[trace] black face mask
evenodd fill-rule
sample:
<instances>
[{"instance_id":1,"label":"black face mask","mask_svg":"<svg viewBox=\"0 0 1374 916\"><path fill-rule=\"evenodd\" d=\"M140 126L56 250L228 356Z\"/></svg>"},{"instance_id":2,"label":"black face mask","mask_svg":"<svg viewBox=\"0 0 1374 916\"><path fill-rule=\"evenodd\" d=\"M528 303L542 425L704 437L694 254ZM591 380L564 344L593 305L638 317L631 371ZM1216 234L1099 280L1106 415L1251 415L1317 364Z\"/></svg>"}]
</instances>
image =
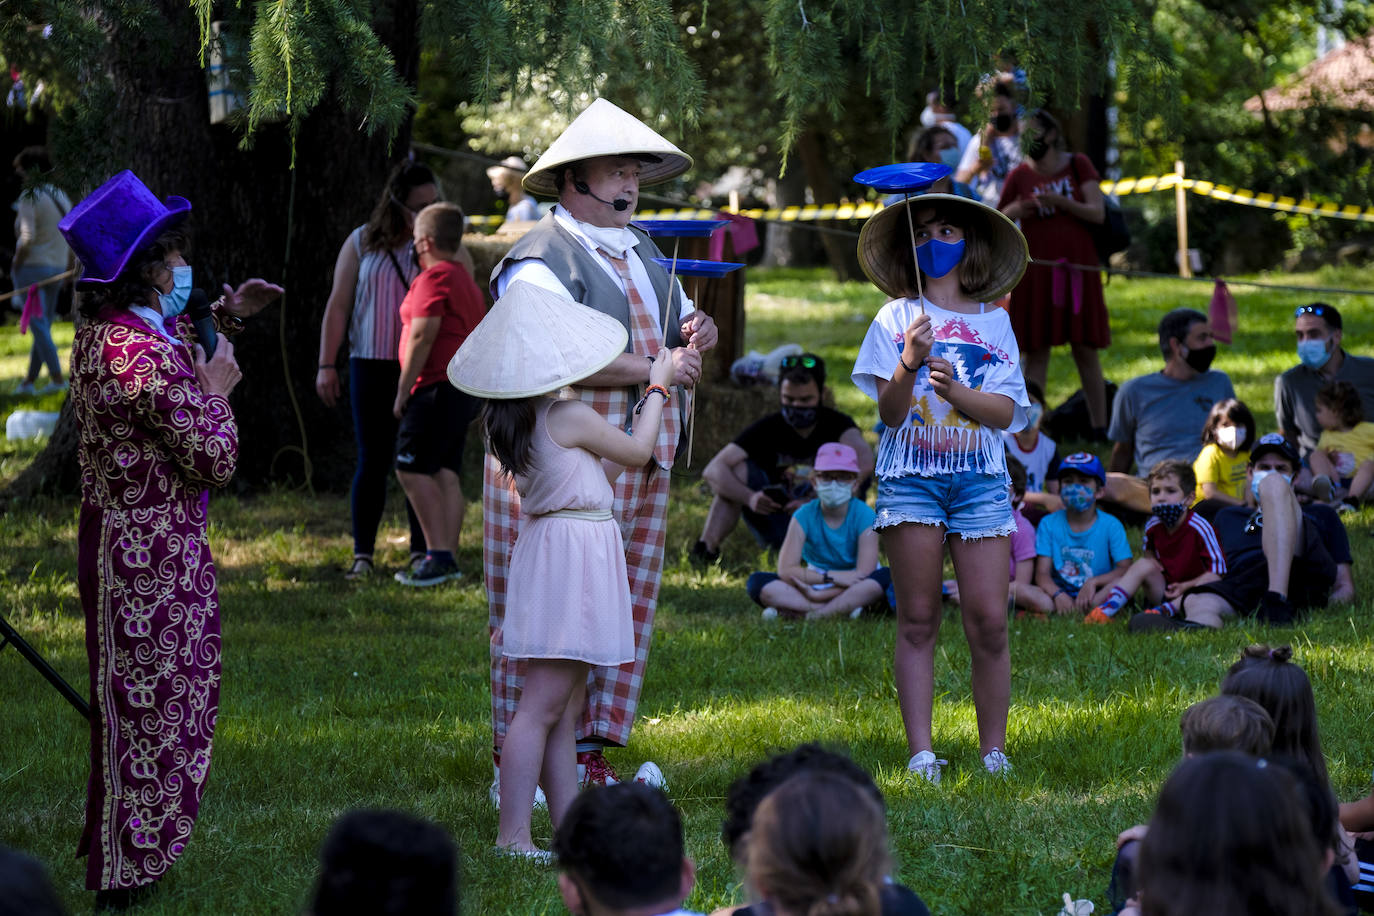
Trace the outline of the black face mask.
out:
<instances>
[{"instance_id":1,"label":"black face mask","mask_svg":"<svg viewBox=\"0 0 1374 916\"><path fill-rule=\"evenodd\" d=\"M993 117L990 122L997 132L1005 133L1009 131L1013 124L1013 116L1005 113L1000 113Z\"/></svg>"},{"instance_id":2,"label":"black face mask","mask_svg":"<svg viewBox=\"0 0 1374 916\"><path fill-rule=\"evenodd\" d=\"M1032 160L1039 161L1043 159L1050 150L1050 144L1043 137L1032 140L1027 146L1027 154Z\"/></svg>"},{"instance_id":3,"label":"black face mask","mask_svg":"<svg viewBox=\"0 0 1374 916\"><path fill-rule=\"evenodd\" d=\"M1217 348L1214 344L1205 347L1189 350L1184 358L1186 363L1197 372L1206 372L1214 360Z\"/></svg>"},{"instance_id":4,"label":"black face mask","mask_svg":"<svg viewBox=\"0 0 1374 916\"><path fill-rule=\"evenodd\" d=\"M806 407L783 405L780 409L783 419L788 425L798 429L805 429L815 425L818 415L818 407Z\"/></svg>"}]
</instances>

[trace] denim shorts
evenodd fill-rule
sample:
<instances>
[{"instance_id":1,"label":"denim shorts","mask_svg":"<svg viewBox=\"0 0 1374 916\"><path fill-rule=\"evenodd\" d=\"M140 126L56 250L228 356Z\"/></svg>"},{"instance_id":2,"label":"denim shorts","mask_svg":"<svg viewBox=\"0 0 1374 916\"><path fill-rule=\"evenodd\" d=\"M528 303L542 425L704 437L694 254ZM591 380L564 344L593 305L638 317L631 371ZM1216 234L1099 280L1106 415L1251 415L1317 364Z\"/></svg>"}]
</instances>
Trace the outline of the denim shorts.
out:
<instances>
[{"instance_id":1,"label":"denim shorts","mask_svg":"<svg viewBox=\"0 0 1374 916\"><path fill-rule=\"evenodd\" d=\"M948 534L957 534L968 540L1009 535L1016 530L1010 500L1008 475L1004 472L990 473L965 471L927 477L915 475L878 481L875 529L881 529L907 523L944 526Z\"/></svg>"}]
</instances>

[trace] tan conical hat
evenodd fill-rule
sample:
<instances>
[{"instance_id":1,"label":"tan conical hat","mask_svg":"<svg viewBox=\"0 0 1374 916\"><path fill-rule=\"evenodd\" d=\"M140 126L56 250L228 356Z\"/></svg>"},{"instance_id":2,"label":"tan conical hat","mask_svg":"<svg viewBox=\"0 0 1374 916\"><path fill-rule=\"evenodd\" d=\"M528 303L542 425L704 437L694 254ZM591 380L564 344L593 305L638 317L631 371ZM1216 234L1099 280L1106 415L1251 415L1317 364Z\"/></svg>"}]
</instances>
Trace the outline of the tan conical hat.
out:
<instances>
[{"instance_id":1,"label":"tan conical hat","mask_svg":"<svg viewBox=\"0 0 1374 916\"><path fill-rule=\"evenodd\" d=\"M448 364L447 375L452 385L469 394L487 399L516 399L550 393L585 378L606 367L626 349L628 330L616 319L528 282L515 281L465 340Z\"/></svg>"},{"instance_id":2,"label":"tan conical hat","mask_svg":"<svg viewBox=\"0 0 1374 916\"><path fill-rule=\"evenodd\" d=\"M877 287L893 298L915 297L917 291L906 287L911 255L908 250L899 256L904 259L899 265L895 260L892 235L900 231L905 239L910 238L905 207L920 208L936 203L962 209L975 219L981 230L989 233L993 256L992 268L986 283L976 290L966 290L970 297L980 302L993 302L1017 285L1028 264L1029 254L1025 238L1013 222L999 211L980 202L956 195L943 193L929 193L914 196L885 208L867 220L861 231L858 246L858 258L863 271Z\"/></svg>"},{"instance_id":3,"label":"tan conical hat","mask_svg":"<svg viewBox=\"0 0 1374 916\"><path fill-rule=\"evenodd\" d=\"M656 156L658 161L645 161L640 171L640 185L644 187L672 179L686 172L693 164L692 158L636 118L605 99L598 98L579 115L550 146L523 178L522 184L526 192L552 198L559 196L554 179L560 168L574 162L598 156Z\"/></svg>"}]
</instances>

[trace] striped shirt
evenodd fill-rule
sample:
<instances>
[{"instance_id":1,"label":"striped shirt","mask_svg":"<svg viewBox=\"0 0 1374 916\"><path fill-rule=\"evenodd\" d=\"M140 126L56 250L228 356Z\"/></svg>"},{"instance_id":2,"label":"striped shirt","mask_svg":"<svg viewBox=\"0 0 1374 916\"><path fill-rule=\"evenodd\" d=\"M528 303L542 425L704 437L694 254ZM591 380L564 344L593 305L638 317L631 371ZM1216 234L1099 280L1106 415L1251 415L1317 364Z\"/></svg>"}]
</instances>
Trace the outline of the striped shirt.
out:
<instances>
[{"instance_id":1,"label":"striped shirt","mask_svg":"<svg viewBox=\"0 0 1374 916\"><path fill-rule=\"evenodd\" d=\"M1171 533L1157 516L1150 516L1144 527L1144 550L1147 555L1153 554L1162 566L1165 580L1169 584L1190 581L1207 572L1223 575L1228 571L1224 554L1212 525L1191 509L1177 530Z\"/></svg>"},{"instance_id":2,"label":"striped shirt","mask_svg":"<svg viewBox=\"0 0 1374 916\"><path fill-rule=\"evenodd\" d=\"M359 226L350 237L359 259L349 331L350 358L397 360L401 329L399 310L410 284L420 272L412 260L412 241L392 250L363 251L362 234L365 227Z\"/></svg>"}]
</instances>

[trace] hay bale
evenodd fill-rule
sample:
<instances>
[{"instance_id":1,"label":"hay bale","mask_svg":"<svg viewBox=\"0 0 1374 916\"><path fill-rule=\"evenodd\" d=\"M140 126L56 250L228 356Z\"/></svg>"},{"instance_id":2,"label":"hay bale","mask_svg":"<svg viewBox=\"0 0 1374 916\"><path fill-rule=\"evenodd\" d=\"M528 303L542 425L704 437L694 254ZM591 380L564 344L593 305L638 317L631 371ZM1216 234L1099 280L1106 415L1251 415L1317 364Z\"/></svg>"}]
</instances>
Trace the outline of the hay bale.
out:
<instances>
[{"instance_id":1,"label":"hay bale","mask_svg":"<svg viewBox=\"0 0 1374 916\"><path fill-rule=\"evenodd\" d=\"M729 383L705 379L696 391L697 400L693 441L693 458L690 470L699 472L712 457L749 425L769 413L777 410L778 402L777 387L769 385L742 387ZM686 441L684 436L675 470L686 472Z\"/></svg>"}]
</instances>

